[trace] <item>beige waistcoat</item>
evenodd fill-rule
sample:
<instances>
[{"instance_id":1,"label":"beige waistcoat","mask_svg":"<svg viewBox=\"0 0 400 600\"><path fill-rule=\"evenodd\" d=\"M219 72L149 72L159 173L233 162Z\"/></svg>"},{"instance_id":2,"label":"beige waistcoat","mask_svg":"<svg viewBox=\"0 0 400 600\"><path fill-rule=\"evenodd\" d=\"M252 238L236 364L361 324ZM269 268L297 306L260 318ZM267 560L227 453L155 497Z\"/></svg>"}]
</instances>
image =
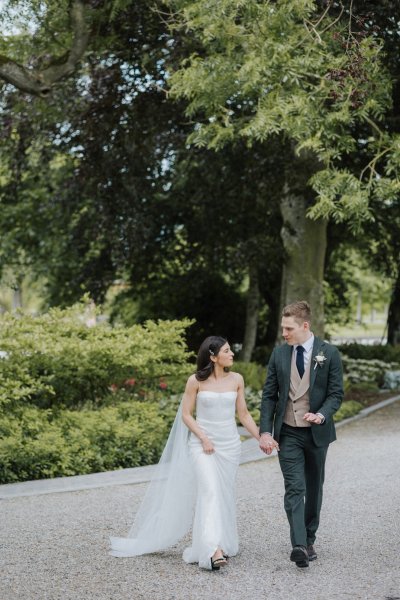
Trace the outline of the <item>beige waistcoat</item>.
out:
<instances>
[{"instance_id":1,"label":"beige waistcoat","mask_svg":"<svg viewBox=\"0 0 400 600\"><path fill-rule=\"evenodd\" d=\"M292 352L291 370L289 396L283 421L284 423L293 427L309 427L312 425L303 419L303 416L310 411L309 391L310 383L310 376L311 360L309 360L302 378L300 378L296 365L295 358L295 351Z\"/></svg>"}]
</instances>

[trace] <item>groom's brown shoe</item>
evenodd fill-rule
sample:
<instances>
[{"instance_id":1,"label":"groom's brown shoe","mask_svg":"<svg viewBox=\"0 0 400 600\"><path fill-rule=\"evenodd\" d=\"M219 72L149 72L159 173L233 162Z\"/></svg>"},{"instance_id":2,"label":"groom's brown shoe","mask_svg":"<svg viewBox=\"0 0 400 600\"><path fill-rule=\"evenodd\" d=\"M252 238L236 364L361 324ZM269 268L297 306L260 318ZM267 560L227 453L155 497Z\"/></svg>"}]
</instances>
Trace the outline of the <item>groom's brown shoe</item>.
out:
<instances>
[{"instance_id":1,"label":"groom's brown shoe","mask_svg":"<svg viewBox=\"0 0 400 600\"><path fill-rule=\"evenodd\" d=\"M309 561L313 561L317 559L317 555L313 545L308 545L307 548L307 550Z\"/></svg>"},{"instance_id":2,"label":"groom's brown shoe","mask_svg":"<svg viewBox=\"0 0 400 600\"><path fill-rule=\"evenodd\" d=\"M305 546L298 545L293 547L290 557L291 561L296 563L296 566L303 568L309 566L309 558L307 550Z\"/></svg>"}]
</instances>

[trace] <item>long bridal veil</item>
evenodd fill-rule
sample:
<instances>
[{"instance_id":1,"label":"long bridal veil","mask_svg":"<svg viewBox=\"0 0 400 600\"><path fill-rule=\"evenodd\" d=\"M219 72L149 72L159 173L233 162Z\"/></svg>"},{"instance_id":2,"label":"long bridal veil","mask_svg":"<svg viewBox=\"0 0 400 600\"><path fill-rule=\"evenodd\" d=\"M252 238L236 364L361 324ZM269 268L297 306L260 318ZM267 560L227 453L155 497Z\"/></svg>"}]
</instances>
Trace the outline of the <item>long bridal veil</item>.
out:
<instances>
[{"instance_id":1,"label":"long bridal veil","mask_svg":"<svg viewBox=\"0 0 400 600\"><path fill-rule=\"evenodd\" d=\"M133 524L126 538L111 537L111 555L118 557L136 556L166 549L178 542L188 531L192 524L196 492L196 485L190 460L188 444L189 431L182 419L182 401L181 403L165 447L152 479L149 484L143 500L137 513Z\"/></svg>"}]
</instances>

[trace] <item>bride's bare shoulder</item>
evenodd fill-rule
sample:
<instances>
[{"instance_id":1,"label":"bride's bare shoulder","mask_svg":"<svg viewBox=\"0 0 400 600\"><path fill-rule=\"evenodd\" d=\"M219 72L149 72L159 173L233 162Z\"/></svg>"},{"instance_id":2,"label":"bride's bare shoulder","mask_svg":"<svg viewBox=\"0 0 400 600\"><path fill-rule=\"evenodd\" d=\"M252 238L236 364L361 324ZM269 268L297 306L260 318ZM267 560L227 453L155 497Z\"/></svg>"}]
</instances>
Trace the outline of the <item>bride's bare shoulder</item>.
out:
<instances>
[{"instance_id":1,"label":"bride's bare shoulder","mask_svg":"<svg viewBox=\"0 0 400 600\"><path fill-rule=\"evenodd\" d=\"M230 373L233 377L238 386L244 383L244 381L243 376L239 373L232 371Z\"/></svg>"},{"instance_id":2,"label":"bride's bare shoulder","mask_svg":"<svg viewBox=\"0 0 400 600\"><path fill-rule=\"evenodd\" d=\"M195 389L197 390L199 386L199 383L195 376L195 374L192 374L188 379L186 385L186 389L191 390Z\"/></svg>"}]
</instances>

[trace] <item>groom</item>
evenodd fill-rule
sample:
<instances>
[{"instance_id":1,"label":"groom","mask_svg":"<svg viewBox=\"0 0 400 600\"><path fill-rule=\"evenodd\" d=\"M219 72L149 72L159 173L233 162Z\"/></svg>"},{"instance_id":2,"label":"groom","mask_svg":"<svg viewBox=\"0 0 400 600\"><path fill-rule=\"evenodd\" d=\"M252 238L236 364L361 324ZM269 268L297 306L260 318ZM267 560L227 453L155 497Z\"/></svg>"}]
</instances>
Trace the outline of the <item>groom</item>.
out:
<instances>
[{"instance_id":1,"label":"groom","mask_svg":"<svg viewBox=\"0 0 400 600\"><path fill-rule=\"evenodd\" d=\"M333 415L339 409L343 396L343 383L341 359L338 351L335 347L313 335L311 331L311 311L308 302L298 301L283 308L281 326L285 344L274 349L269 362L267 377L262 396L260 427L260 449L270 455L275 447L279 452L279 460L285 486L284 505L289 523L292 548L290 559L299 567L308 567L309 562L318 558L313 546L319 521L323 490L325 460L329 444L336 439Z\"/></svg>"}]
</instances>

